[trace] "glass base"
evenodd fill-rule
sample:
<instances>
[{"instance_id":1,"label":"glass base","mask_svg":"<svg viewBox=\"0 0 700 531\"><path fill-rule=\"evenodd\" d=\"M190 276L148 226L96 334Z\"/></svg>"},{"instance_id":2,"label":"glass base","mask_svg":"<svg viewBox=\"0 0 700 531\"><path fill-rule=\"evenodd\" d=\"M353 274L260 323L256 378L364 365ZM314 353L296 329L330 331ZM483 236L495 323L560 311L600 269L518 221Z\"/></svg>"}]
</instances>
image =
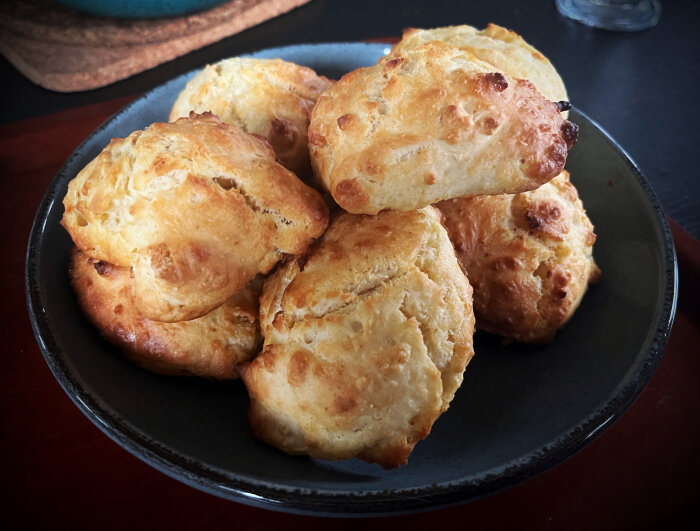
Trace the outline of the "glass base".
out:
<instances>
[{"instance_id":1,"label":"glass base","mask_svg":"<svg viewBox=\"0 0 700 531\"><path fill-rule=\"evenodd\" d=\"M592 27L618 31L636 31L650 28L658 22L661 11L660 1L655 0L556 0L556 7L562 15Z\"/></svg>"}]
</instances>

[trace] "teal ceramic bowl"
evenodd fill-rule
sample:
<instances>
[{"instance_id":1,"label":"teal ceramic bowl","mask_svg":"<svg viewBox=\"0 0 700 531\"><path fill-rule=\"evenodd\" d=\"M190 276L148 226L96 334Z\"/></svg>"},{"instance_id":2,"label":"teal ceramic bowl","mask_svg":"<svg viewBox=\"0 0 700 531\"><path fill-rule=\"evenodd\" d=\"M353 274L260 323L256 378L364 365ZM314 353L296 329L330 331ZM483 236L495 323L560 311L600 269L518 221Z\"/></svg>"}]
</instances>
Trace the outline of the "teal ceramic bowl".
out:
<instances>
[{"instance_id":1,"label":"teal ceramic bowl","mask_svg":"<svg viewBox=\"0 0 700 531\"><path fill-rule=\"evenodd\" d=\"M83 12L101 16L127 18L150 18L169 17L182 15L206 9L222 3L228 0L121 0L117 1L111 0L59 0L62 4Z\"/></svg>"}]
</instances>

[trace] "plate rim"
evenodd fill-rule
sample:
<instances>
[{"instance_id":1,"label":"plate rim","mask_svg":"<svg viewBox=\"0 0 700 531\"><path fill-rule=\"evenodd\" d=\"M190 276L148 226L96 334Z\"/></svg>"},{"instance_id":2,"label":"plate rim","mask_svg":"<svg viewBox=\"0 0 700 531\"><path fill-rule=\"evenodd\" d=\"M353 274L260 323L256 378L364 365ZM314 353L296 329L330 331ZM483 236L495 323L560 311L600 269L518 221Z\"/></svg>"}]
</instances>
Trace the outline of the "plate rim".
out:
<instances>
[{"instance_id":1,"label":"plate rim","mask_svg":"<svg viewBox=\"0 0 700 531\"><path fill-rule=\"evenodd\" d=\"M34 217L25 256L25 294L32 329L41 352L55 378L69 397L90 421L111 439L147 464L173 478L198 489L223 498L263 508L298 514L333 516L372 516L404 514L436 509L471 501L511 487L546 471L571 457L598 437L630 407L650 380L662 356L668 341L676 310L678 277L676 253L669 226L657 195L632 158L597 122L576 107L574 112L591 124L609 145L620 154L653 210L655 225L659 237L656 243L662 245L664 281L663 298L648 351L640 362L641 368L622 380L617 392L570 430L558 436L551 446L544 446L522 456L514 463L495 473L483 473L474 480L462 479L414 488L356 492L323 490L284 486L274 486L268 482L242 478L231 471L228 475L172 451L129 426L125 420L112 413L74 378L63 359L64 353L54 341L51 325L42 309L38 269L43 231L48 215L57 199L58 186L74 159L79 156L87 143L135 105L175 79L192 75L198 68L162 83L133 100L108 118L88 135L72 153L50 182ZM334 42L300 44L262 49L245 55L252 56L302 48L321 50L330 47L366 47L387 48L387 43Z\"/></svg>"}]
</instances>

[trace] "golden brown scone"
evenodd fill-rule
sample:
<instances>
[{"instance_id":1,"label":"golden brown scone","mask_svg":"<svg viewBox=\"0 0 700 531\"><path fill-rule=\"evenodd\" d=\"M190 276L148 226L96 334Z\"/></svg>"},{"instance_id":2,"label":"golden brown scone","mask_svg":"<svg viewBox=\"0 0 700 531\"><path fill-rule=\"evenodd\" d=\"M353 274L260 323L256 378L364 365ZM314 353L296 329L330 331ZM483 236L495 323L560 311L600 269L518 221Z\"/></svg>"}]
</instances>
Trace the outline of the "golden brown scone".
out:
<instances>
[{"instance_id":1,"label":"golden brown scone","mask_svg":"<svg viewBox=\"0 0 700 531\"><path fill-rule=\"evenodd\" d=\"M568 321L579 304L589 284L598 280L600 272L593 258L592 249L596 236L568 173L563 171L558 177L534 191L511 195L486 196L467 199L452 199L438 204L458 255L474 289L474 308L477 328L520 341L537 343L552 341L556 331Z\"/></svg>"},{"instance_id":2,"label":"golden brown scone","mask_svg":"<svg viewBox=\"0 0 700 531\"><path fill-rule=\"evenodd\" d=\"M310 173L307 132L311 112L319 95L331 86L331 81L315 73L312 69L278 59L258 59L237 57L224 60L206 67L190 80L173 105L170 115L170 121L189 115L190 111L201 112L211 111L224 121L238 126L248 132L262 135L269 140L283 165L300 176L305 176Z\"/></svg>"},{"instance_id":3,"label":"golden brown scone","mask_svg":"<svg viewBox=\"0 0 700 531\"><path fill-rule=\"evenodd\" d=\"M352 71L321 95L313 112L309 132L310 155L314 172L341 207L350 212L372 214L384 209L410 210L448 198L519 192L536 188L560 173L577 135L577 126L563 119L556 104L544 99L531 83L504 75L469 53L441 42L431 42L384 57L377 65Z\"/></svg>"},{"instance_id":4,"label":"golden brown scone","mask_svg":"<svg viewBox=\"0 0 700 531\"><path fill-rule=\"evenodd\" d=\"M306 454L323 459L343 459L355 456L391 469L405 463L415 444L427 436L439 415L446 410L462 380L463 372L473 353L472 339L474 323L471 301L471 288L458 263L454 250L434 208L406 212L386 211L376 216L360 216L343 213L333 220L326 234L312 247L305 261L293 260L282 265L265 283L261 300L261 324L265 338L263 353L255 360L238 368L251 397L250 422L255 435L291 454Z\"/></svg>"},{"instance_id":5,"label":"golden brown scone","mask_svg":"<svg viewBox=\"0 0 700 531\"><path fill-rule=\"evenodd\" d=\"M468 25L450 26L431 29L419 29L411 28L404 31L402 40L393 47L392 52L397 53L406 48L419 46L429 41L440 41L459 48L494 66L496 70L514 78L528 80L534 85L543 97L551 101L569 101L563 81L550 61L541 53L516 33L494 24L489 24L483 31ZM566 119L568 113L562 113Z\"/></svg>"},{"instance_id":6,"label":"golden brown scone","mask_svg":"<svg viewBox=\"0 0 700 531\"><path fill-rule=\"evenodd\" d=\"M273 150L266 140L219 121L214 115L194 115L171 123L156 123L123 139L115 139L69 183L62 223L79 249L91 257L122 267L133 267L135 303L142 314L150 319L173 322L197 318L220 305L259 273L266 273L286 254L302 254L313 239L321 235L327 224L327 207L317 192L306 186L291 172L276 162Z\"/></svg>"},{"instance_id":7,"label":"golden brown scone","mask_svg":"<svg viewBox=\"0 0 700 531\"><path fill-rule=\"evenodd\" d=\"M126 356L140 366L158 373L178 375L193 375L216 379L233 379L239 377L234 365L250 359L258 353L261 339L258 317L258 299L263 281L258 276L221 306L200 318L176 323L166 323L149 320L141 315L134 306L133 283L129 268L120 268L91 258L74 247L71 257L70 277L80 305L86 316L107 339L121 348Z\"/></svg>"}]
</instances>

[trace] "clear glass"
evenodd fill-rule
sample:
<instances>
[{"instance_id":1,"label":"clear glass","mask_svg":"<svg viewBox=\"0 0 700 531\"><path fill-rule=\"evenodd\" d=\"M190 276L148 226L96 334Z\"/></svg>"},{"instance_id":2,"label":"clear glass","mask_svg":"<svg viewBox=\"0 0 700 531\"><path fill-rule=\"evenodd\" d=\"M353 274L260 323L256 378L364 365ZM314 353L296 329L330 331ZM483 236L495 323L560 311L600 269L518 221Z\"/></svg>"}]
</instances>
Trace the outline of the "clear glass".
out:
<instances>
[{"instance_id":1,"label":"clear glass","mask_svg":"<svg viewBox=\"0 0 700 531\"><path fill-rule=\"evenodd\" d=\"M653 26L658 22L661 11L661 6L659 0L556 0L556 5L559 12L565 16L589 26L610 30L623 31L636 31L646 29Z\"/></svg>"}]
</instances>

